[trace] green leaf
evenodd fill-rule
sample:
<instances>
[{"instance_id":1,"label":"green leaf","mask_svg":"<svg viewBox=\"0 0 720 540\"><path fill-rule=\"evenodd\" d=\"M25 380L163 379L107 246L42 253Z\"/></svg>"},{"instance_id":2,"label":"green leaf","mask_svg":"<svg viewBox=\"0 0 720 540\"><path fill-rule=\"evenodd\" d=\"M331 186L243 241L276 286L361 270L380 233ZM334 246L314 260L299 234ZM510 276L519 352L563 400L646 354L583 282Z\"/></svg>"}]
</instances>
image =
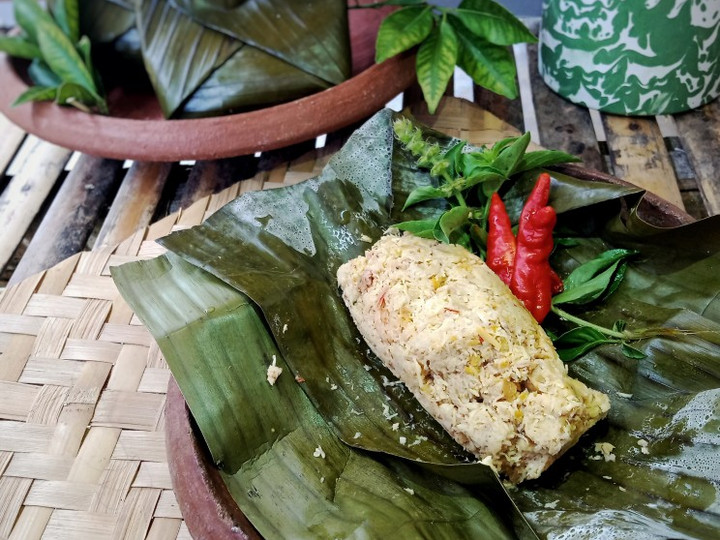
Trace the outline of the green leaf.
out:
<instances>
[{"instance_id":1,"label":"green leaf","mask_svg":"<svg viewBox=\"0 0 720 540\"><path fill-rule=\"evenodd\" d=\"M63 82L49 67L45 62L40 59L33 60L28 68L28 74L31 79L36 85L50 87L57 87Z\"/></svg>"},{"instance_id":2,"label":"green leaf","mask_svg":"<svg viewBox=\"0 0 720 540\"><path fill-rule=\"evenodd\" d=\"M454 31L444 17L421 45L417 53L416 62L417 77L430 113L434 113L453 74L458 54L458 42Z\"/></svg>"},{"instance_id":3,"label":"green leaf","mask_svg":"<svg viewBox=\"0 0 720 540\"><path fill-rule=\"evenodd\" d=\"M624 356L628 358L639 360L646 358L648 356L644 352L624 342L621 346L621 350Z\"/></svg>"},{"instance_id":4,"label":"green leaf","mask_svg":"<svg viewBox=\"0 0 720 540\"><path fill-rule=\"evenodd\" d=\"M576 304L580 305L592 302L602 297L614 282L616 272L621 264L620 260L616 262L590 279L573 286L565 288L563 292L553 297L552 301L553 305L570 304Z\"/></svg>"},{"instance_id":5,"label":"green leaf","mask_svg":"<svg viewBox=\"0 0 720 540\"><path fill-rule=\"evenodd\" d=\"M509 11L495 1L489 0L463 0L453 13L473 34L497 45L510 45L523 42L536 43L537 39L524 24Z\"/></svg>"},{"instance_id":6,"label":"green leaf","mask_svg":"<svg viewBox=\"0 0 720 540\"><path fill-rule=\"evenodd\" d=\"M80 29L79 31L80 20L79 5L78 0L55 0L53 4L53 14L57 23L72 43L77 43L80 38Z\"/></svg>"},{"instance_id":7,"label":"green leaf","mask_svg":"<svg viewBox=\"0 0 720 540\"><path fill-rule=\"evenodd\" d=\"M502 149L497 157L493 162L493 166L500 171L507 177L511 176L516 170L530 142L530 133L528 132L519 137L510 144Z\"/></svg>"},{"instance_id":8,"label":"green leaf","mask_svg":"<svg viewBox=\"0 0 720 540\"><path fill-rule=\"evenodd\" d=\"M84 87L75 83L63 83L58 89L57 94L55 99L58 104L63 105L70 105L90 113L90 108L97 107L102 114L107 114L107 104L96 94Z\"/></svg>"},{"instance_id":9,"label":"green leaf","mask_svg":"<svg viewBox=\"0 0 720 540\"><path fill-rule=\"evenodd\" d=\"M477 84L494 92L513 100L519 96L516 83L516 69L514 59L507 47L496 45L475 36L456 18L450 17L450 21L457 35L458 49L457 63L473 80Z\"/></svg>"},{"instance_id":10,"label":"green leaf","mask_svg":"<svg viewBox=\"0 0 720 540\"><path fill-rule=\"evenodd\" d=\"M145 64L164 113L168 117L197 117L267 105L299 97L328 88L331 83L288 61L279 55L272 54L258 47L253 47L225 34L204 26L186 14L161 0L139 0L137 19ZM303 22L294 18L293 9L309 10L319 18L317 11L327 2L285 4L282 11L276 13L266 1L253 16L235 10L225 16L247 20L249 24L255 24L257 16L263 18L263 26L268 22L264 17L280 21L273 31L274 36L282 32L301 32L297 26ZM317 48L316 37L288 36L283 37L297 39L300 44L307 38ZM303 63L310 51L299 51L298 63ZM313 60L317 64L324 56L325 52ZM282 39L277 46L289 46ZM323 18L335 12L331 9ZM173 39L180 34L184 39ZM327 47L341 45L328 43ZM305 28L304 33L310 32L310 28ZM331 26L338 22L334 18Z\"/></svg>"},{"instance_id":11,"label":"green leaf","mask_svg":"<svg viewBox=\"0 0 720 540\"><path fill-rule=\"evenodd\" d=\"M41 54L40 50L35 44L20 36L0 36L0 50L11 56L19 58L30 59L40 58Z\"/></svg>"},{"instance_id":12,"label":"green leaf","mask_svg":"<svg viewBox=\"0 0 720 540\"><path fill-rule=\"evenodd\" d=\"M447 196L447 192L441 188L439 188L432 186L422 186L413 190L409 195L404 205L403 209L406 209L423 201L440 198L444 198Z\"/></svg>"},{"instance_id":13,"label":"green leaf","mask_svg":"<svg viewBox=\"0 0 720 540\"><path fill-rule=\"evenodd\" d=\"M54 100L57 92L57 88L51 87L35 86L29 88L16 98L12 104L12 106L17 106L29 102Z\"/></svg>"},{"instance_id":14,"label":"green leaf","mask_svg":"<svg viewBox=\"0 0 720 540\"><path fill-rule=\"evenodd\" d=\"M582 264L572 271L563 281L565 290L571 290L583 284L591 279L601 272L618 262L625 260L638 254L636 250L620 249L614 249L610 250L606 250L596 257Z\"/></svg>"},{"instance_id":15,"label":"green leaf","mask_svg":"<svg viewBox=\"0 0 720 540\"><path fill-rule=\"evenodd\" d=\"M433 28L434 18L430 6L418 6L416 7L406 7L392 13L383 20L378 30L376 45L376 62L379 63L417 45L427 38Z\"/></svg>"},{"instance_id":16,"label":"green leaf","mask_svg":"<svg viewBox=\"0 0 720 540\"><path fill-rule=\"evenodd\" d=\"M561 359L565 362L570 362L585 354L598 346L608 343L613 343L617 341L611 338L607 338L604 334L592 328L586 327L576 327L564 333L554 340L554 344Z\"/></svg>"},{"instance_id":17,"label":"green leaf","mask_svg":"<svg viewBox=\"0 0 720 540\"><path fill-rule=\"evenodd\" d=\"M86 65L92 76L96 88L98 89L98 93L104 93L102 80L100 74L94 66L92 55L92 45L90 39L86 36L82 36L77 44L77 48L81 55Z\"/></svg>"},{"instance_id":18,"label":"green leaf","mask_svg":"<svg viewBox=\"0 0 720 540\"><path fill-rule=\"evenodd\" d=\"M306 74L311 78L323 81L326 87L343 82L351 75L347 0L314 0L310 2L267 0L221 2L190 0L173 0L172 4L203 28L213 29L256 49L284 64ZM189 43L185 49L192 49Z\"/></svg>"},{"instance_id":19,"label":"green leaf","mask_svg":"<svg viewBox=\"0 0 720 540\"><path fill-rule=\"evenodd\" d=\"M515 536L504 520L510 508L493 509L498 500L512 506L501 487L492 479L482 487L485 497L478 497L479 489L464 487L415 465L358 451L344 444L313 406L274 342L258 312L248 298L216 278L170 254L150 261L128 264L111 270L119 289L158 342L229 491L264 538L411 538L422 537L452 540L459 538L511 538ZM273 387L266 381L266 370L273 362L284 370ZM464 472L482 481L481 474Z\"/></svg>"},{"instance_id":20,"label":"green leaf","mask_svg":"<svg viewBox=\"0 0 720 540\"><path fill-rule=\"evenodd\" d=\"M92 76L74 46L58 26L51 22L42 21L38 22L38 42L45 62L63 81L77 84L84 87L93 92L97 92Z\"/></svg>"},{"instance_id":21,"label":"green leaf","mask_svg":"<svg viewBox=\"0 0 720 540\"><path fill-rule=\"evenodd\" d=\"M468 207L464 206L456 206L445 212L441 216L435 229L435 236L440 242L449 243L453 240L453 234L461 229L464 225L468 223L470 214Z\"/></svg>"},{"instance_id":22,"label":"green leaf","mask_svg":"<svg viewBox=\"0 0 720 540\"><path fill-rule=\"evenodd\" d=\"M88 36L94 44L109 44L130 31L135 25L134 4L128 9L108 0L101 1L95 0L80 0L80 34Z\"/></svg>"},{"instance_id":23,"label":"green leaf","mask_svg":"<svg viewBox=\"0 0 720 540\"><path fill-rule=\"evenodd\" d=\"M38 37L38 26L40 22L54 23L50 16L40 5L36 0L13 0L14 16L17 23L27 36L29 41L35 44L39 44Z\"/></svg>"},{"instance_id":24,"label":"green leaf","mask_svg":"<svg viewBox=\"0 0 720 540\"><path fill-rule=\"evenodd\" d=\"M523 155L515 170L516 173L531 170L538 168L543 168L559 164L566 163L581 162L580 158L561 151L553 150L541 150L528 152Z\"/></svg>"},{"instance_id":25,"label":"green leaf","mask_svg":"<svg viewBox=\"0 0 720 540\"><path fill-rule=\"evenodd\" d=\"M411 220L395 224L394 227L402 231L406 231L416 236L430 239L434 238L434 231L438 223L438 219L430 219L426 220Z\"/></svg>"}]
</instances>

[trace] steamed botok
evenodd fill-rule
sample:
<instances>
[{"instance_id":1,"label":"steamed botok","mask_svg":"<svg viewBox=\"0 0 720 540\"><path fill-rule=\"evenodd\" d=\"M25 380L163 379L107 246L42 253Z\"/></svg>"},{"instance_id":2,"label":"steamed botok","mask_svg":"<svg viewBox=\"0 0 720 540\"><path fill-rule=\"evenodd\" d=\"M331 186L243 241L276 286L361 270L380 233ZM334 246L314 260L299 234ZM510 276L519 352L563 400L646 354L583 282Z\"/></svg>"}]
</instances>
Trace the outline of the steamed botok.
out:
<instances>
[{"instance_id":1,"label":"steamed botok","mask_svg":"<svg viewBox=\"0 0 720 540\"><path fill-rule=\"evenodd\" d=\"M411 391L422 405L462 446L515 483L536 478L610 410L607 396L570 377L547 335L530 314L483 261L463 248L409 235L385 235L366 254L341 265L337 274L344 300L359 330L372 350Z\"/></svg>"}]
</instances>

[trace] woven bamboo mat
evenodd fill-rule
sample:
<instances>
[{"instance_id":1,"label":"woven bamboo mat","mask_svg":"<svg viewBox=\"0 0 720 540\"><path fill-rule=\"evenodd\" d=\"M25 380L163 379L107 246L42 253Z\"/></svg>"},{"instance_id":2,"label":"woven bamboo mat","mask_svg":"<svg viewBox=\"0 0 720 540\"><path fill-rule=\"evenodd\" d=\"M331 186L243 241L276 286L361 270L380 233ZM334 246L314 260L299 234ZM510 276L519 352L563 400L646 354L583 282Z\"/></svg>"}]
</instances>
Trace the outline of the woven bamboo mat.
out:
<instances>
[{"instance_id":1,"label":"woven bamboo mat","mask_svg":"<svg viewBox=\"0 0 720 540\"><path fill-rule=\"evenodd\" d=\"M166 459L164 432L164 405L170 371L154 340L120 296L110 276L109 267L133 260L156 257L163 249L153 241L176 229L194 226L243 192L290 185L319 174L333 151L323 148L242 181L219 193L204 198L129 237L119 245L78 254L44 272L5 289L0 295L0 539L169 539L190 537L173 493ZM518 131L477 107L457 100L440 117L418 117L481 145Z\"/></svg>"},{"instance_id":2,"label":"woven bamboo mat","mask_svg":"<svg viewBox=\"0 0 720 540\"><path fill-rule=\"evenodd\" d=\"M146 538L154 540L189 537L173 493L166 458L164 434L164 404L170 370L152 338L118 293L108 270L111 266L160 254L163 249L153 241L175 229L199 224L216 210L245 191L285 186L316 175L326 162L328 156L314 153L296 162L279 166L204 199L134 234L116 247L81 253L40 274L5 290L0 299L0 539L95 539Z\"/></svg>"}]
</instances>

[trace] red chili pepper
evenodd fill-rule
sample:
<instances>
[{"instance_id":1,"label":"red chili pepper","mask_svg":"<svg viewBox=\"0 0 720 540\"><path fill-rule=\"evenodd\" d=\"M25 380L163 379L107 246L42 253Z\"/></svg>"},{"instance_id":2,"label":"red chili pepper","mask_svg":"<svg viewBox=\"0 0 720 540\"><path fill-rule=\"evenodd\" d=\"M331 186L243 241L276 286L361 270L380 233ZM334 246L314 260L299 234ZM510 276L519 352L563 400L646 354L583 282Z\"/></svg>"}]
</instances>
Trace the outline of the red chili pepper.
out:
<instances>
[{"instance_id":1,"label":"red chili pepper","mask_svg":"<svg viewBox=\"0 0 720 540\"><path fill-rule=\"evenodd\" d=\"M552 231L556 222L556 214L554 209L547 205L550 189L550 176L544 172L538 179L522 211L520 219L513 273L510 288L532 314L538 322L542 322L550 310L553 286L552 270L549 263L549 258L553 248Z\"/></svg>"},{"instance_id":2,"label":"red chili pepper","mask_svg":"<svg viewBox=\"0 0 720 540\"><path fill-rule=\"evenodd\" d=\"M510 286L513 271L513 267L516 251L516 241L512 229L511 223L503 201L497 193L493 193L491 198L488 219L487 255L486 260L487 265L497 274L506 285Z\"/></svg>"}]
</instances>

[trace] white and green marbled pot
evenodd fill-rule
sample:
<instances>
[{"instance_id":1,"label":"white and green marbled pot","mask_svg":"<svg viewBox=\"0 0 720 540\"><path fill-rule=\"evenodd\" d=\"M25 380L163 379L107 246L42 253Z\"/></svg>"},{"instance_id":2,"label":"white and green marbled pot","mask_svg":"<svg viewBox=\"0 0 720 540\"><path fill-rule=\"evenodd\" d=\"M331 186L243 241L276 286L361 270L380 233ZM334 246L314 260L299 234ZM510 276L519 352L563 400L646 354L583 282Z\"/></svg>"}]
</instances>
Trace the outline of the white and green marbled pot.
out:
<instances>
[{"instance_id":1,"label":"white and green marbled pot","mask_svg":"<svg viewBox=\"0 0 720 540\"><path fill-rule=\"evenodd\" d=\"M669 114L693 109L720 95L720 0L544 0L540 36L539 69L545 83L555 91L572 102L615 114L632 115Z\"/></svg>"}]
</instances>

